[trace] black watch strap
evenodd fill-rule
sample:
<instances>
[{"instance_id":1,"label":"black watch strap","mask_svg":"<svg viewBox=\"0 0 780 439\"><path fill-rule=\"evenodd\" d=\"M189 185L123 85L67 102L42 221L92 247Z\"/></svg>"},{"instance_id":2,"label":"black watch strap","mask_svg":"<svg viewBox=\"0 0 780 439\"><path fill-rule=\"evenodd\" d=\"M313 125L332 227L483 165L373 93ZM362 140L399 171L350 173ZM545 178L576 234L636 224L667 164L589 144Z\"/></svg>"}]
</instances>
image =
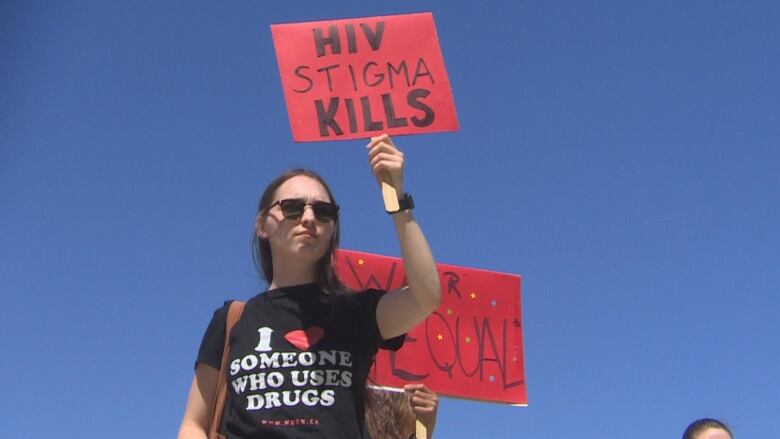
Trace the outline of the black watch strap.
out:
<instances>
[{"instance_id":1,"label":"black watch strap","mask_svg":"<svg viewBox=\"0 0 780 439\"><path fill-rule=\"evenodd\" d=\"M399 206L398 210L394 211L387 211L388 214L391 214L407 210L412 210L415 206L414 201L410 193L405 193L398 198L398 202Z\"/></svg>"}]
</instances>

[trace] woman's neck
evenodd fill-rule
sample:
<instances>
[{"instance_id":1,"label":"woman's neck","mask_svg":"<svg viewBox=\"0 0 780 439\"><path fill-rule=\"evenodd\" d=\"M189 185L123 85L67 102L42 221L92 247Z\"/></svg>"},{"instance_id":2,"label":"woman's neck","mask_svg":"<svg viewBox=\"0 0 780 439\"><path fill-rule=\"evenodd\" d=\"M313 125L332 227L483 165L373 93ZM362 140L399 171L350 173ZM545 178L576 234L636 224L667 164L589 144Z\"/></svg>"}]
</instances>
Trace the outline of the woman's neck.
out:
<instances>
[{"instance_id":1,"label":"woman's neck","mask_svg":"<svg viewBox=\"0 0 780 439\"><path fill-rule=\"evenodd\" d=\"M275 260L273 267L273 280L269 285L269 289L273 289L316 282L317 280L317 264L303 263L301 261L287 260Z\"/></svg>"}]
</instances>

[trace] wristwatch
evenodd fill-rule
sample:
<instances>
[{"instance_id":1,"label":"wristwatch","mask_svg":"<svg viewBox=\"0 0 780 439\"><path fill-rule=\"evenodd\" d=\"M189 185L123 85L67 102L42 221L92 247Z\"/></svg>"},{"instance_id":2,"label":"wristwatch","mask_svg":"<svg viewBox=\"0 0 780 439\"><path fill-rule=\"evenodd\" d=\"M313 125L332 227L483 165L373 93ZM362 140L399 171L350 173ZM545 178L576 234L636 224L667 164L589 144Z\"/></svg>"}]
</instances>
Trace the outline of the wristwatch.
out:
<instances>
[{"instance_id":1,"label":"wristwatch","mask_svg":"<svg viewBox=\"0 0 780 439\"><path fill-rule=\"evenodd\" d=\"M388 214L393 214L402 211L408 210L412 210L415 206L414 201L410 193L405 193L398 198L398 202L399 208L395 211L387 211Z\"/></svg>"}]
</instances>

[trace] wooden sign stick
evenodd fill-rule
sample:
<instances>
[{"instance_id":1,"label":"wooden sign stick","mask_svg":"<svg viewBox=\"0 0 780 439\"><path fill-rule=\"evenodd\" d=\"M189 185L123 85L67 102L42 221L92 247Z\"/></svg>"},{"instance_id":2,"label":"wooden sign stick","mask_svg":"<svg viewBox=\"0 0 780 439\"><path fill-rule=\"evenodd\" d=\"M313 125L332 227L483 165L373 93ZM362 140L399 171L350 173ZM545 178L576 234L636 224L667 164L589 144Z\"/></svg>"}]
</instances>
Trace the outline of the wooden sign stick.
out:
<instances>
[{"instance_id":1,"label":"wooden sign stick","mask_svg":"<svg viewBox=\"0 0 780 439\"><path fill-rule=\"evenodd\" d=\"M389 212L394 212L399 210L398 196L397 192L393 186L387 182L390 176L383 172L381 186L385 210Z\"/></svg>"},{"instance_id":2,"label":"wooden sign stick","mask_svg":"<svg viewBox=\"0 0 780 439\"><path fill-rule=\"evenodd\" d=\"M421 421L420 418L416 419L416 425L415 438L418 439L428 439L427 428Z\"/></svg>"}]
</instances>

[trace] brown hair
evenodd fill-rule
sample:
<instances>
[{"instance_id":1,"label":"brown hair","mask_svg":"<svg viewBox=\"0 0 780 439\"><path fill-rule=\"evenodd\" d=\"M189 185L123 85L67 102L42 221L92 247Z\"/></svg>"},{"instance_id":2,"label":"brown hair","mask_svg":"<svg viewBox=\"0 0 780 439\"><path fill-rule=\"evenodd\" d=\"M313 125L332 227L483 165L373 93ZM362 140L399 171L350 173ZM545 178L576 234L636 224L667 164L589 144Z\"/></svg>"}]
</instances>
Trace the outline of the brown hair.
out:
<instances>
[{"instance_id":1,"label":"brown hair","mask_svg":"<svg viewBox=\"0 0 780 439\"><path fill-rule=\"evenodd\" d=\"M365 418L366 426L372 439L408 439L410 428L413 434L415 416L413 412L409 395L404 392L399 392L367 388L366 393L367 401Z\"/></svg>"},{"instance_id":2,"label":"brown hair","mask_svg":"<svg viewBox=\"0 0 780 439\"><path fill-rule=\"evenodd\" d=\"M296 168L288 171L280 175L267 186L260 199L257 211L257 216L262 217L266 215L270 205L275 201L276 190L286 181L297 176L305 176L315 180L321 184L330 198L330 202L337 203L328 185L320 175L311 170ZM318 263L318 275L317 282L327 293L335 293L343 287L335 274L333 266L333 255L338 247L339 239L339 221L338 216L334 222L334 228L329 247ZM269 285L273 282L273 260L270 245L267 239L257 236L256 229L253 234L252 246L253 250L253 259L256 267Z\"/></svg>"}]
</instances>

